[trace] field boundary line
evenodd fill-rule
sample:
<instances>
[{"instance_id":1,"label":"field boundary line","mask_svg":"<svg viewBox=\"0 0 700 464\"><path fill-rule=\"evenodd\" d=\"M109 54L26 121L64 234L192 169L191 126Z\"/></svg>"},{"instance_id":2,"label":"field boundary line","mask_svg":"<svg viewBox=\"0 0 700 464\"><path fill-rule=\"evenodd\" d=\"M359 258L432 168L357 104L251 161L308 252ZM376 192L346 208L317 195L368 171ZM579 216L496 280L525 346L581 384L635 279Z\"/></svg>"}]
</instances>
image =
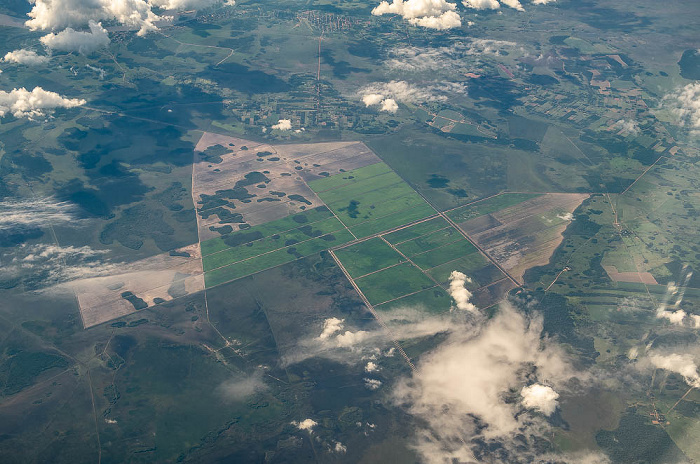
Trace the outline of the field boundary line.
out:
<instances>
[{"instance_id":1,"label":"field boundary line","mask_svg":"<svg viewBox=\"0 0 700 464\"><path fill-rule=\"evenodd\" d=\"M383 329L384 329L396 348L405 360L413 372L417 374L417 370L411 359L410 359L394 336L389 328L376 311L373 305L369 301L351 277L340 260L331 249L329 252L345 276L358 294L365 305Z\"/></svg>"}]
</instances>

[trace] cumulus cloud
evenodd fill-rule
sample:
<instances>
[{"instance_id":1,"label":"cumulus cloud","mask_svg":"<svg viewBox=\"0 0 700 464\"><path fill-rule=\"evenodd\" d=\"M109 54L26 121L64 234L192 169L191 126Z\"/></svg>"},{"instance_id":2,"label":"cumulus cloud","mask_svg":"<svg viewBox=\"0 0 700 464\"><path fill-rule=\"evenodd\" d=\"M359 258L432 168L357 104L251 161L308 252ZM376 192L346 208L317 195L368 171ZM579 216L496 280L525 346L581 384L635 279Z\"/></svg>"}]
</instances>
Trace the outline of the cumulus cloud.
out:
<instances>
[{"instance_id":1,"label":"cumulus cloud","mask_svg":"<svg viewBox=\"0 0 700 464\"><path fill-rule=\"evenodd\" d=\"M365 378L364 380L366 388L370 390L376 390L381 387L382 383L380 380L375 379Z\"/></svg>"},{"instance_id":2,"label":"cumulus cloud","mask_svg":"<svg viewBox=\"0 0 700 464\"><path fill-rule=\"evenodd\" d=\"M390 98L384 98L384 95L380 94L373 93L369 93L362 96L362 100L366 107L374 106L379 104L379 110L386 112L395 113L398 109L398 105L394 99Z\"/></svg>"},{"instance_id":3,"label":"cumulus cloud","mask_svg":"<svg viewBox=\"0 0 700 464\"><path fill-rule=\"evenodd\" d=\"M38 55L35 51L31 50L23 49L19 49L8 53L4 56L3 60L4 62L22 64L30 66L34 66L47 63L50 57L46 56Z\"/></svg>"},{"instance_id":4,"label":"cumulus cloud","mask_svg":"<svg viewBox=\"0 0 700 464\"><path fill-rule=\"evenodd\" d=\"M494 10L500 8L500 3L496 0L465 0L462 2L465 7L480 10L487 10L489 9Z\"/></svg>"},{"instance_id":5,"label":"cumulus cloud","mask_svg":"<svg viewBox=\"0 0 700 464\"><path fill-rule=\"evenodd\" d=\"M222 2L222 0L147 0L150 5L166 9L176 10L183 9L200 9L207 8L220 3L231 6L235 5L235 0L226 0Z\"/></svg>"},{"instance_id":6,"label":"cumulus cloud","mask_svg":"<svg viewBox=\"0 0 700 464\"><path fill-rule=\"evenodd\" d=\"M344 319L340 319L333 317L334 318L329 318L324 321L323 331L318 338L322 340L327 339L343 328Z\"/></svg>"},{"instance_id":7,"label":"cumulus cloud","mask_svg":"<svg viewBox=\"0 0 700 464\"><path fill-rule=\"evenodd\" d=\"M347 451L347 447L340 442L335 442L334 446L333 451L337 453L346 453Z\"/></svg>"},{"instance_id":8,"label":"cumulus cloud","mask_svg":"<svg viewBox=\"0 0 700 464\"><path fill-rule=\"evenodd\" d=\"M101 23L90 21L89 26L90 31L77 31L71 28L67 28L57 34L51 33L41 38L41 42L48 48L55 51L76 52L87 55L96 51L109 45L110 39L106 30L102 27Z\"/></svg>"},{"instance_id":9,"label":"cumulus cloud","mask_svg":"<svg viewBox=\"0 0 700 464\"><path fill-rule=\"evenodd\" d=\"M285 353L283 357L283 365L289 365L300 362L313 356L324 357L339 362L352 364L381 356L391 357L394 353L391 339L386 331L378 325L366 330L343 330L345 325L344 320L335 318L329 318L324 321L321 334L300 340L298 348ZM425 308L414 307L410 308L399 308L382 313L382 319L394 338L404 340L414 339L446 332L455 327L455 321L462 322L464 317L458 313L435 316L425 311Z\"/></svg>"},{"instance_id":10,"label":"cumulus cloud","mask_svg":"<svg viewBox=\"0 0 700 464\"><path fill-rule=\"evenodd\" d=\"M317 427L318 423L317 422L309 418L299 422L297 421L292 421L291 424L295 426L300 430L305 430L311 432L316 425Z\"/></svg>"},{"instance_id":11,"label":"cumulus cloud","mask_svg":"<svg viewBox=\"0 0 700 464\"><path fill-rule=\"evenodd\" d=\"M547 416L553 414L556 409L558 404L557 401L559 394L550 387L548 386L536 383L522 388L520 394L522 398L522 403L526 408L538 410Z\"/></svg>"},{"instance_id":12,"label":"cumulus cloud","mask_svg":"<svg viewBox=\"0 0 700 464\"><path fill-rule=\"evenodd\" d=\"M667 319L671 324L681 326L689 326L697 328L699 326L700 316L689 314L679 308L683 300L688 284L693 273L686 265L682 270L684 274L683 281L679 287L673 282L669 282L665 295L656 311L656 317L659 319ZM675 300L672 304L670 300Z\"/></svg>"},{"instance_id":13,"label":"cumulus cloud","mask_svg":"<svg viewBox=\"0 0 700 464\"><path fill-rule=\"evenodd\" d=\"M500 8L501 4L520 11L524 11L524 8L519 0L495 0L463 0L463 5L468 8L479 10L495 10ZM549 3L553 3L557 0L532 0L531 4L538 5L545 5Z\"/></svg>"},{"instance_id":14,"label":"cumulus cloud","mask_svg":"<svg viewBox=\"0 0 700 464\"><path fill-rule=\"evenodd\" d=\"M217 387L217 391L219 394L225 401L238 402L242 401L254 394L268 389L263 380L263 371L256 371L254 374L243 378L238 378L227 381L224 382Z\"/></svg>"},{"instance_id":15,"label":"cumulus cloud","mask_svg":"<svg viewBox=\"0 0 700 464\"><path fill-rule=\"evenodd\" d=\"M379 369L378 365L375 363L370 361L370 362L367 363L364 369L367 373L377 372Z\"/></svg>"},{"instance_id":16,"label":"cumulus cloud","mask_svg":"<svg viewBox=\"0 0 700 464\"><path fill-rule=\"evenodd\" d=\"M383 1L376 7L372 11L372 15L379 16L386 14L395 14L400 16L409 21L410 24L432 29L443 30L449 29L461 26L461 20L459 15L455 11L456 5L445 0L391 0L393 2Z\"/></svg>"},{"instance_id":17,"label":"cumulus cloud","mask_svg":"<svg viewBox=\"0 0 700 464\"><path fill-rule=\"evenodd\" d=\"M700 82L696 82L688 84L669 95L665 97L664 102L665 106L669 108L676 118L676 121L680 126L688 128L692 135L700 135Z\"/></svg>"},{"instance_id":18,"label":"cumulus cloud","mask_svg":"<svg viewBox=\"0 0 700 464\"><path fill-rule=\"evenodd\" d=\"M17 118L26 118L31 119L42 118L53 113L56 108L70 108L80 106L86 103L85 100L64 98L57 93L45 90L40 87L35 87L31 92L23 88L16 88L9 92L0 91L0 117L10 114Z\"/></svg>"},{"instance_id":19,"label":"cumulus cloud","mask_svg":"<svg viewBox=\"0 0 700 464\"><path fill-rule=\"evenodd\" d=\"M470 39L472 40L456 41L449 46L439 47L398 46L389 51L390 58L385 62L388 69L395 72L408 73L418 73L422 75L429 71L442 73L449 72L461 74L468 69L473 69L479 66L478 55L488 55L499 56L506 53L512 54L521 47L515 42L490 39Z\"/></svg>"},{"instance_id":20,"label":"cumulus cloud","mask_svg":"<svg viewBox=\"0 0 700 464\"><path fill-rule=\"evenodd\" d=\"M398 109L398 105L394 99L389 98L384 100L383 100L380 105L380 111L395 113Z\"/></svg>"},{"instance_id":21,"label":"cumulus cloud","mask_svg":"<svg viewBox=\"0 0 700 464\"><path fill-rule=\"evenodd\" d=\"M654 353L647 356L654 367L664 369L678 374L682 376L687 384L695 388L700 388L700 376L698 373L698 367L693 358L690 354L676 354L676 353L665 355Z\"/></svg>"},{"instance_id":22,"label":"cumulus cloud","mask_svg":"<svg viewBox=\"0 0 700 464\"><path fill-rule=\"evenodd\" d=\"M285 119L280 119L277 124L276 124L270 127L273 129L275 129L283 131L287 131L291 130L292 127L291 120Z\"/></svg>"},{"instance_id":23,"label":"cumulus cloud","mask_svg":"<svg viewBox=\"0 0 700 464\"><path fill-rule=\"evenodd\" d=\"M151 31L159 30L155 22L170 19L158 15L151 10L155 7L166 9L197 9L209 7L222 2L218 0L29 0L33 5L32 10L27 14L31 18L25 23L31 30L59 30L69 27L84 27L91 21L114 21L132 28L138 29L138 34L143 35ZM234 5L234 0L225 0L223 4Z\"/></svg>"},{"instance_id":24,"label":"cumulus cloud","mask_svg":"<svg viewBox=\"0 0 700 464\"><path fill-rule=\"evenodd\" d=\"M477 310L476 306L469 301L473 295L466 287L467 284L472 282L470 278L463 273L455 270L450 274L449 281L449 294L455 302L456 308L465 311L476 312Z\"/></svg>"},{"instance_id":25,"label":"cumulus cloud","mask_svg":"<svg viewBox=\"0 0 700 464\"><path fill-rule=\"evenodd\" d=\"M524 11L524 9L519 1L520 0L501 0L502 4L519 11Z\"/></svg>"},{"instance_id":26,"label":"cumulus cloud","mask_svg":"<svg viewBox=\"0 0 700 464\"><path fill-rule=\"evenodd\" d=\"M398 108L398 102L407 103L419 103L439 101L446 101L449 99L448 94L462 93L466 93L466 87L460 84L456 83L431 84L423 86L418 86L405 81L394 80L383 83L379 82L371 84L360 89L359 93L363 102L367 106L376 105L380 105L380 110L384 111L395 112Z\"/></svg>"},{"instance_id":27,"label":"cumulus cloud","mask_svg":"<svg viewBox=\"0 0 700 464\"><path fill-rule=\"evenodd\" d=\"M425 421L426 427L418 430L416 438L416 448L426 462L431 463L478 461L474 452L487 452L476 443L491 443L501 454L495 459L505 462L534 462L533 457L514 448L523 444L521 439L530 443L546 429L544 421L535 415L522 413L522 406L514 397L530 379L561 389L575 375L563 351L551 342L541 339L542 321L540 317L524 315L505 303L493 318L471 326L465 324L451 332L447 340L421 359L412 378L399 382L394 392L396 400L412 414ZM552 401L544 402L541 396L535 404L549 410ZM534 391L525 389L528 401L534 401Z\"/></svg>"},{"instance_id":28,"label":"cumulus cloud","mask_svg":"<svg viewBox=\"0 0 700 464\"><path fill-rule=\"evenodd\" d=\"M623 135L627 136L631 135L634 136L640 134L640 129L638 124L636 121L620 119L612 127L616 129Z\"/></svg>"},{"instance_id":29,"label":"cumulus cloud","mask_svg":"<svg viewBox=\"0 0 700 464\"><path fill-rule=\"evenodd\" d=\"M58 30L70 27L83 27L91 21L114 20L130 27L138 28L138 34L143 35L150 31L158 30L154 23L161 18L151 11L151 6L146 0L30 0L34 5L28 15L31 19L25 23L31 30Z\"/></svg>"},{"instance_id":30,"label":"cumulus cloud","mask_svg":"<svg viewBox=\"0 0 700 464\"><path fill-rule=\"evenodd\" d=\"M371 94L362 95L362 100L363 102L367 107L380 104L384 98L384 96L380 94L369 93Z\"/></svg>"},{"instance_id":31,"label":"cumulus cloud","mask_svg":"<svg viewBox=\"0 0 700 464\"><path fill-rule=\"evenodd\" d=\"M335 337L335 341L339 347L351 348L361 343L370 337L371 337L371 333L364 331L358 331L354 332L350 331L347 331L341 334L340 334Z\"/></svg>"}]
</instances>

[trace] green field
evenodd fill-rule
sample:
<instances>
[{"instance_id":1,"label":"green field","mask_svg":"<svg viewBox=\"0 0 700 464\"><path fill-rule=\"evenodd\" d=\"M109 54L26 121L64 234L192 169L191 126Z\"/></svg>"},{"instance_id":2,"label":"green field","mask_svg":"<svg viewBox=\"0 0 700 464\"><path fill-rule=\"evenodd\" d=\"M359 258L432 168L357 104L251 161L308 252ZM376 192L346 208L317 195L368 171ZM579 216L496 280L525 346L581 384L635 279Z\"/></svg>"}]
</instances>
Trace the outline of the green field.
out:
<instances>
[{"instance_id":1,"label":"green field","mask_svg":"<svg viewBox=\"0 0 700 464\"><path fill-rule=\"evenodd\" d=\"M240 278L245 276L308 256L338 245L351 241L353 237L347 230L343 229L333 234L328 234L306 241L291 245L246 259L237 261L231 264L205 272L205 283L208 288Z\"/></svg>"},{"instance_id":2,"label":"green field","mask_svg":"<svg viewBox=\"0 0 700 464\"><path fill-rule=\"evenodd\" d=\"M353 240L353 236L337 218L325 207L319 207L311 210L203 242L202 241L203 267L205 274L205 283L208 288L310 255Z\"/></svg>"},{"instance_id":3,"label":"green field","mask_svg":"<svg viewBox=\"0 0 700 464\"><path fill-rule=\"evenodd\" d=\"M308 184L336 215L352 232L358 238L362 238L427 217L435 213L434 209L429 205L407 184L384 163L375 164L326 178L313 181Z\"/></svg>"},{"instance_id":4,"label":"green field","mask_svg":"<svg viewBox=\"0 0 700 464\"><path fill-rule=\"evenodd\" d=\"M356 278L364 275L399 263L403 261L402 257L380 238L372 238L372 239L348 246L340 250L336 251L336 255L341 261L351 277Z\"/></svg>"},{"instance_id":5,"label":"green field","mask_svg":"<svg viewBox=\"0 0 700 464\"><path fill-rule=\"evenodd\" d=\"M357 279L356 283L365 295L372 305L379 304L422 290L430 288L435 286L435 283L424 274L416 267L409 263L403 263L396 266L381 270L373 274Z\"/></svg>"},{"instance_id":6,"label":"green field","mask_svg":"<svg viewBox=\"0 0 700 464\"><path fill-rule=\"evenodd\" d=\"M396 231L338 249L335 254L371 303L385 309L407 306L417 306L432 311L450 310L451 300L444 288L452 271L458 270L472 277L473 283L468 285L471 291L502 279L504 275L492 264L456 229L451 226L442 218L438 217L411 225Z\"/></svg>"},{"instance_id":7,"label":"green field","mask_svg":"<svg viewBox=\"0 0 700 464\"><path fill-rule=\"evenodd\" d=\"M408 307L413 308L419 308L428 312L434 313L445 312L449 311L452 306L452 300L447 292L443 289L439 287L435 287L418 292L377 306L376 309L383 311Z\"/></svg>"}]
</instances>

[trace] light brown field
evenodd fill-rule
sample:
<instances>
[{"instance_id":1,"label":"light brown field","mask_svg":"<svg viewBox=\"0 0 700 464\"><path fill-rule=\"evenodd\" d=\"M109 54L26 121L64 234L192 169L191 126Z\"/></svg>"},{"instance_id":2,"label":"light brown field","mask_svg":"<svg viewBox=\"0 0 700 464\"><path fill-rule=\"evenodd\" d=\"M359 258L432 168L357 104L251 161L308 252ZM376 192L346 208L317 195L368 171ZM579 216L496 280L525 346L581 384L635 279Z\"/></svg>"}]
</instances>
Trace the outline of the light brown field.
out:
<instances>
[{"instance_id":1,"label":"light brown field","mask_svg":"<svg viewBox=\"0 0 700 464\"><path fill-rule=\"evenodd\" d=\"M571 220L570 215L588 196L587 194L571 194L551 193L535 198L505 209L458 224L487 254L520 283L522 283L525 270L533 267L547 264L551 255L562 240L562 234Z\"/></svg>"},{"instance_id":2,"label":"light brown field","mask_svg":"<svg viewBox=\"0 0 700 464\"><path fill-rule=\"evenodd\" d=\"M206 210L201 211L202 195L213 195L218 191L229 189L251 172L261 172L268 178L270 182L245 187L255 197L245 200L228 199L231 206L222 207L232 213L241 214L243 222L252 226L258 225L312 208L323 205L322 201L307 185L308 181L361 167L381 161L370 149L360 142L338 142L309 144L271 145L204 132L195 149L195 162L193 166L193 198L198 211L198 224L200 241L219 236L212 228L226 225L219 216L212 214L205 218ZM219 145L231 150L223 155L220 163L203 162L201 153L209 147ZM290 199L290 195L299 195L306 200ZM268 152L273 154L259 157L260 152ZM283 192L285 196L274 195L270 192ZM243 145L248 150L240 150Z\"/></svg>"},{"instance_id":3,"label":"light brown field","mask_svg":"<svg viewBox=\"0 0 700 464\"><path fill-rule=\"evenodd\" d=\"M134 306L120 295L128 291L146 302L149 307L156 304L155 299L160 298L165 301L200 291L204 289L201 255L198 243L176 250L189 253L189 257L162 254L121 266L113 275L80 279L68 284L77 296L84 327L87 328L136 312Z\"/></svg>"},{"instance_id":4,"label":"light brown field","mask_svg":"<svg viewBox=\"0 0 700 464\"><path fill-rule=\"evenodd\" d=\"M648 272L619 272L615 266L609 265L605 265L604 268L609 277L614 281L619 282L623 282L642 283L648 285L658 285L658 283L652 274Z\"/></svg>"}]
</instances>

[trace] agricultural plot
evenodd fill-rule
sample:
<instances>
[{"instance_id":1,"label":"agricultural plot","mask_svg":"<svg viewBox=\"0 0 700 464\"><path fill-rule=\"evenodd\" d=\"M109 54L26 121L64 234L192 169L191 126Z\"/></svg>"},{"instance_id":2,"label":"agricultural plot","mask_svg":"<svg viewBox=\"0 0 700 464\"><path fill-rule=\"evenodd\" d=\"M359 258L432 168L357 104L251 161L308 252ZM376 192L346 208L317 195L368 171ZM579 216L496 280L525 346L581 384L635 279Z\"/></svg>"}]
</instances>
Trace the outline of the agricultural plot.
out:
<instances>
[{"instance_id":1,"label":"agricultural plot","mask_svg":"<svg viewBox=\"0 0 700 464\"><path fill-rule=\"evenodd\" d=\"M378 158L364 144L356 142L344 142L275 146L204 132L195 149L195 161L193 165L193 199L196 206L200 241L229 233L242 227L255 226L279 219L324 204L306 183L311 180L322 178L378 162Z\"/></svg>"},{"instance_id":2,"label":"agricultural plot","mask_svg":"<svg viewBox=\"0 0 700 464\"><path fill-rule=\"evenodd\" d=\"M203 267L205 271L205 281L208 288L301 258L353 240L352 235L345 227L324 205L314 209L221 237L202 242L203 258Z\"/></svg>"},{"instance_id":3,"label":"agricultural plot","mask_svg":"<svg viewBox=\"0 0 700 464\"><path fill-rule=\"evenodd\" d=\"M512 287L512 283L492 264L456 229L441 217L433 217L372 238L348 245L335 250L335 255L371 304L380 311L409 306L419 306L431 312L448 311L453 304L446 290L451 272L457 270L471 276L473 280L469 287L474 293L474 302L481 307L488 306L499 299ZM507 285L488 290L493 284L503 280Z\"/></svg>"},{"instance_id":4,"label":"agricultural plot","mask_svg":"<svg viewBox=\"0 0 700 464\"><path fill-rule=\"evenodd\" d=\"M362 238L415 221L421 220L436 213L434 209L384 163L378 163L311 182L308 184L319 197L349 229L357 239Z\"/></svg>"},{"instance_id":5,"label":"agricultural plot","mask_svg":"<svg viewBox=\"0 0 700 464\"><path fill-rule=\"evenodd\" d=\"M203 290L204 286L201 257L198 243L174 251L131 263L122 267L117 266L111 275L76 280L68 284L76 294L84 327L88 328L140 310Z\"/></svg>"},{"instance_id":6,"label":"agricultural plot","mask_svg":"<svg viewBox=\"0 0 700 464\"><path fill-rule=\"evenodd\" d=\"M504 194L448 212L448 216L458 224L460 228L496 262L517 281L522 283L524 272L529 268L547 263L552 253L561 242L563 233L569 223L574 219L571 213L589 196L585 194L552 194L536 195Z\"/></svg>"}]
</instances>

